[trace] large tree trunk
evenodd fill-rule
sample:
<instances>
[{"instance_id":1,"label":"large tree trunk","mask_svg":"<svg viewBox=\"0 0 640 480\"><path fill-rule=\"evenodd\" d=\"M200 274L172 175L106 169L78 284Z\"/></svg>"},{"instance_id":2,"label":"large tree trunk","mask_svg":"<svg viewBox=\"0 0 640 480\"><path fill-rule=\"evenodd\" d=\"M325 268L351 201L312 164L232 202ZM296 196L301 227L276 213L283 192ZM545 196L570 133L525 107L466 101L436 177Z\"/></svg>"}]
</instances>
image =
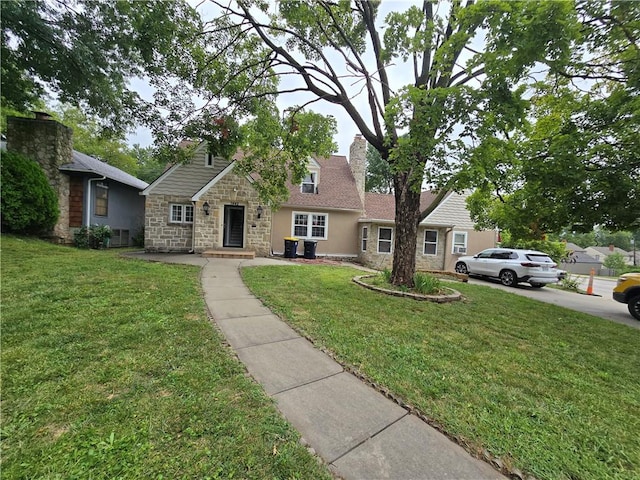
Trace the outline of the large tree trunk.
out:
<instances>
[{"instance_id":1,"label":"large tree trunk","mask_svg":"<svg viewBox=\"0 0 640 480\"><path fill-rule=\"evenodd\" d=\"M416 192L411 189L408 181L409 175L405 173L394 174L395 202L395 235L393 257L393 265L391 279L392 284L413 287L416 261L417 232L420 215L420 191Z\"/></svg>"}]
</instances>

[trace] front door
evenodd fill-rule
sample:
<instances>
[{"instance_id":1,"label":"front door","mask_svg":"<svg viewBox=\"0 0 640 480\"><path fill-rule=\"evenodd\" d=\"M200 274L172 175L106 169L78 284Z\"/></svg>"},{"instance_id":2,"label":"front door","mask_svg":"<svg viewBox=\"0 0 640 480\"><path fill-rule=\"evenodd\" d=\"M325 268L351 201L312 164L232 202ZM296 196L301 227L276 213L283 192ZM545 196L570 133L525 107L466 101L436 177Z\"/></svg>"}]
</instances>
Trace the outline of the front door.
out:
<instances>
[{"instance_id":1,"label":"front door","mask_svg":"<svg viewBox=\"0 0 640 480\"><path fill-rule=\"evenodd\" d=\"M244 221L244 206L225 205L224 210L224 222L223 247L243 248Z\"/></svg>"}]
</instances>

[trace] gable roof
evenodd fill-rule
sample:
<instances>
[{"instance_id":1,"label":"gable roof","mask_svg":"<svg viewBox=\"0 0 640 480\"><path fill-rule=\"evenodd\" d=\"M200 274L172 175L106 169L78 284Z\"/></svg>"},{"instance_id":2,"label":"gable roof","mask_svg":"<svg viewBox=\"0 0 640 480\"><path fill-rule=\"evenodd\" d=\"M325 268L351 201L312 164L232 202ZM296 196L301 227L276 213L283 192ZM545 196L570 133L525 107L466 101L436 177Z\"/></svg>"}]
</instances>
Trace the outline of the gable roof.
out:
<instances>
[{"instance_id":1,"label":"gable roof","mask_svg":"<svg viewBox=\"0 0 640 480\"><path fill-rule=\"evenodd\" d=\"M584 252L585 250L585 248L581 247L578 245L574 243L570 242L566 242L565 245L566 250L574 252Z\"/></svg>"},{"instance_id":2,"label":"gable roof","mask_svg":"<svg viewBox=\"0 0 640 480\"><path fill-rule=\"evenodd\" d=\"M620 248L616 247L615 246L612 252L609 247L599 246L593 246L587 248L594 250L603 255L606 256L610 255L614 253L618 253L626 257L631 255L631 258L633 255L626 251Z\"/></svg>"},{"instance_id":3,"label":"gable roof","mask_svg":"<svg viewBox=\"0 0 640 480\"><path fill-rule=\"evenodd\" d=\"M236 160L241 159L243 154L240 150L229 160L219 157L215 157L213 166L204 166L207 153L207 144L203 141L198 144L193 153L193 157L187 162L174 164L168 168L143 191L141 195L158 194L190 197L193 200L197 200L207 190L228 173L232 171ZM251 177L247 177L249 181L253 181Z\"/></svg>"},{"instance_id":4,"label":"gable roof","mask_svg":"<svg viewBox=\"0 0 640 480\"><path fill-rule=\"evenodd\" d=\"M351 169L345 156L339 155L333 155L328 158L316 158L312 159L320 166L319 180L317 193L302 193L300 186L289 183L289 199L281 206L290 207L325 208L361 211L363 207Z\"/></svg>"},{"instance_id":5,"label":"gable roof","mask_svg":"<svg viewBox=\"0 0 640 480\"><path fill-rule=\"evenodd\" d=\"M73 149L71 162L61 165L58 170L70 172L76 172L96 174L132 187L142 190L148 186L147 183L107 163ZM0 149L6 150L6 142L2 141L0 144Z\"/></svg>"}]
</instances>

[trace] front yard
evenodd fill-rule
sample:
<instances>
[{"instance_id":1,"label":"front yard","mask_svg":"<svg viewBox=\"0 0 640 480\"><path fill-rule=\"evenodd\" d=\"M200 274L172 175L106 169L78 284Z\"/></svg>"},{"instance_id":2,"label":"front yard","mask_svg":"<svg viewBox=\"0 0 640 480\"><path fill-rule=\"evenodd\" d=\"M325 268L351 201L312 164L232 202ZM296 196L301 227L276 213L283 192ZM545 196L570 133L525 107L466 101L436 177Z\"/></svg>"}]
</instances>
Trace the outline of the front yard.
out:
<instances>
[{"instance_id":1,"label":"front yard","mask_svg":"<svg viewBox=\"0 0 640 480\"><path fill-rule=\"evenodd\" d=\"M1 418L1 478L126 479L229 478L332 478L298 441L298 434L285 422L260 387L246 377L244 368L233 356L207 318L198 280L198 267L158 264L118 258L118 251L85 251L2 235L1 338L2 403Z\"/></svg>"},{"instance_id":2,"label":"front yard","mask_svg":"<svg viewBox=\"0 0 640 480\"><path fill-rule=\"evenodd\" d=\"M117 251L83 251L10 236L2 236L1 334L1 372L2 376L1 447L2 478L331 478L326 469L298 443L298 437L258 386L249 379L206 317L196 267L149 263L119 258ZM243 269L243 276L252 290L299 331L411 405L472 451L486 450L512 468L542 479L640 479L640 330L482 286L456 283L454 287L466 296L464 303L436 304L386 296L365 289L350 282L360 271L339 267L298 265Z\"/></svg>"},{"instance_id":3,"label":"front yard","mask_svg":"<svg viewBox=\"0 0 640 480\"><path fill-rule=\"evenodd\" d=\"M483 286L456 283L454 287L466 296L466 302L438 304L382 295L351 283L351 278L362 273L345 267L305 266L245 268L242 276L255 294L299 331L334 353L337 358L403 399L472 451L486 450L510 467L541 479L640 479L640 330Z\"/></svg>"}]
</instances>

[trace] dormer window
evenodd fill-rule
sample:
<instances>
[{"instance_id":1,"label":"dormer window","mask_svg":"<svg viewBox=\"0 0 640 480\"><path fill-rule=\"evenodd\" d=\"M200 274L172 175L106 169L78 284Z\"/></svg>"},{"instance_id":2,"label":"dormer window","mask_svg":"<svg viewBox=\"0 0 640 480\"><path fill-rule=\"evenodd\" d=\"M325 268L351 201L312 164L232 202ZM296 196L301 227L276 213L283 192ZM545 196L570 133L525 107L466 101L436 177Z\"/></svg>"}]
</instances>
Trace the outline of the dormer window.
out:
<instances>
[{"instance_id":1,"label":"dormer window","mask_svg":"<svg viewBox=\"0 0 640 480\"><path fill-rule=\"evenodd\" d=\"M303 179L301 187L301 193L318 193L317 181L318 179L318 174L314 172L315 173L310 173Z\"/></svg>"},{"instance_id":2,"label":"dormer window","mask_svg":"<svg viewBox=\"0 0 640 480\"><path fill-rule=\"evenodd\" d=\"M214 156L212 153L208 152L207 151L205 158L205 166L208 167L213 167L214 165Z\"/></svg>"}]
</instances>

